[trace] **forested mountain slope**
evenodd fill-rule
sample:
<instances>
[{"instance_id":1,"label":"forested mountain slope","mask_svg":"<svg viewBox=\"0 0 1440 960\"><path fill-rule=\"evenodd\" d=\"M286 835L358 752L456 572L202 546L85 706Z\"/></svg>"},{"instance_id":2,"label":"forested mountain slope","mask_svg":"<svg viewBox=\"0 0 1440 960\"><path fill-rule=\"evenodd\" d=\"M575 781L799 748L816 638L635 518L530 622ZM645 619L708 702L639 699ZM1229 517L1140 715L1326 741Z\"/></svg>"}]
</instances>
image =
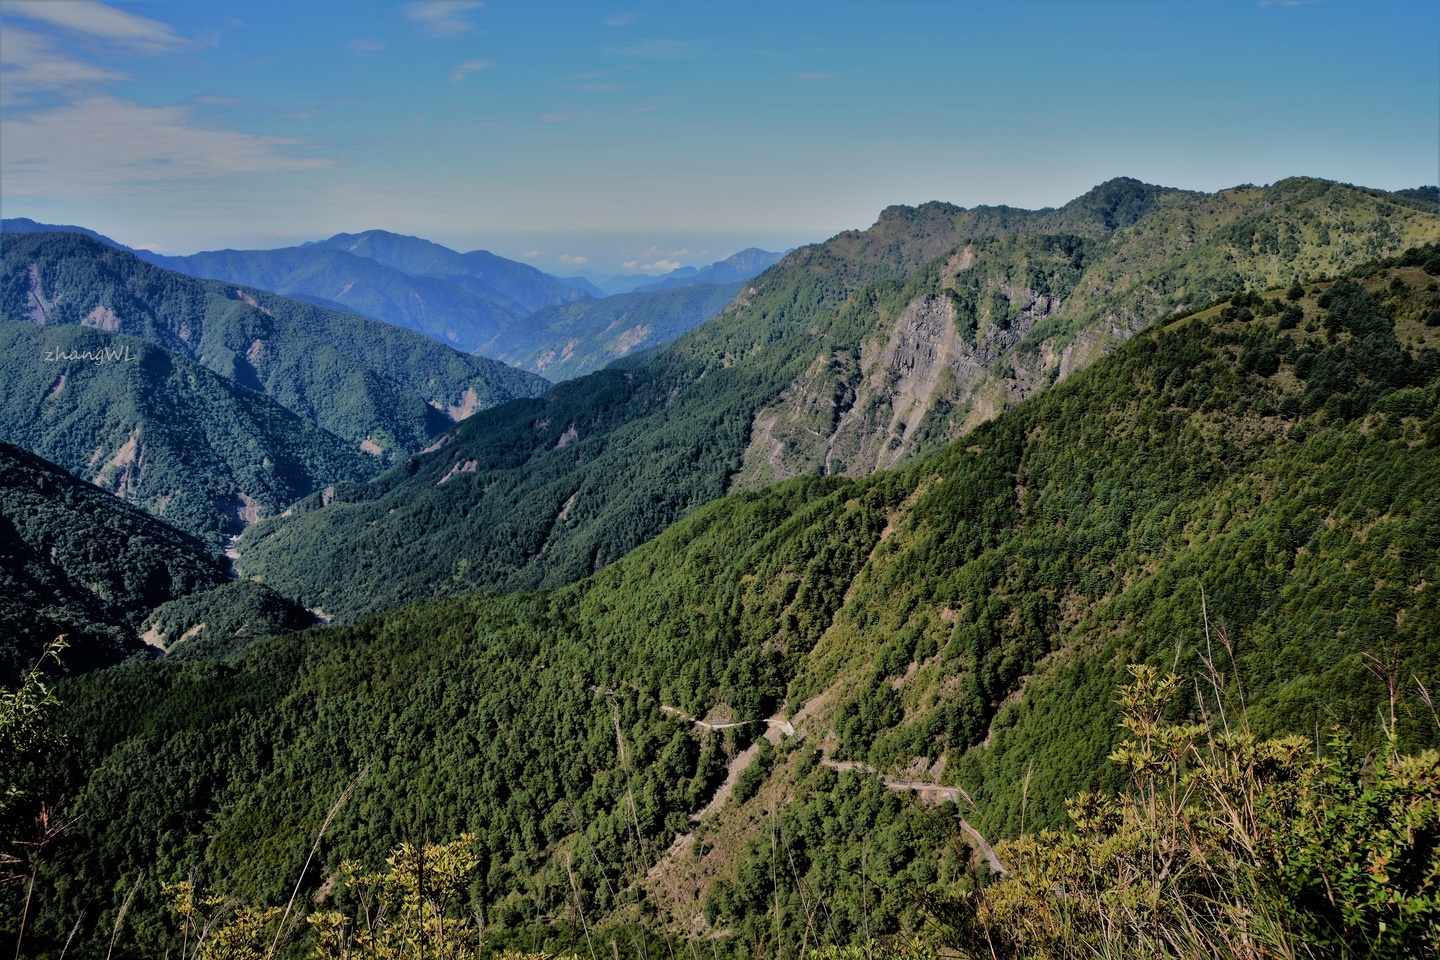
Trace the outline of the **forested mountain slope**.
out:
<instances>
[{"instance_id":1,"label":"forested mountain slope","mask_svg":"<svg viewBox=\"0 0 1440 960\"><path fill-rule=\"evenodd\" d=\"M147 264L130 254L71 233L6 234L0 270L0 318L30 321L40 327L79 325L136 336L202 364L243 387L265 393L296 414L386 461L419 450L454 420L518 396L534 396L549 387L542 378L480 357L467 356L413 332L363 317L300 303L271 293L191 278Z\"/></svg>"},{"instance_id":2,"label":"forested mountain slope","mask_svg":"<svg viewBox=\"0 0 1440 960\"><path fill-rule=\"evenodd\" d=\"M1366 277L1247 296L1146 330L1091 367L985 423L934 456L867 479L805 477L715 501L593 578L555 591L429 601L350 626L257 643L229 665L144 663L90 675L63 688L73 741L57 791L86 815L35 886L34 946L109 943L119 904L143 871L128 913L125 951L159 955L176 935L155 880L181 880L203 863L205 889L256 904L289 898L321 822L346 783L369 771L334 820L297 903L310 904L347 856L377 866L391 848L421 828L436 838L475 832L481 855L468 906L485 909L487 944L563 950L592 932L623 941L622 919L709 938L716 955L752 956L762 935L799 943L818 890L826 898L827 943L913 927L918 896L961 883L968 866L941 826L959 812L992 838L1060 819L1063 799L1115 776L1104 762L1117 737L1114 690L1127 662L1146 661L1201 676L1202 656L1216 658L1231 724L1245 717L1259 735L1343 724L1364 748L1376 742L1387 691L1365 654L1390 678L1436 677L1440 657L1440 250L1430 246ZM692 824L755 727L706 732L686 716L758 720L778 711L796 732L752 751L728 801ZM965 790L974 804L933 817L849 762ZM1434 742L1434 726L1405 722L1399 743ZM1420 717L1426 708L1407 679L1395 709ZM100 890L113 901L85 909Z\"/></svg>"},{"instance_id":3,"label":"forested mountain slope","mask_svg":"<svg viewBox=\"0 0 1440 960\"><path fill-rule=\"evenodd\" d=\"M186 358L140 339L75 325L42 328L23 321L0 321L0 437L54 462L76 475L208 542L215 549L260 517L276 514L296 500L335 483L374 475L379 460L289 411L268 396L248 389Z\"/></svg>"},{"instance_id":4,"label":"forested mountain slope","mask_svg":"<svg viewBox=\"0 0 1440 960\"><path fill-rule=\"evenodd\" d=\"M138 636L146 613L159 604L228 582L228 576L202 543L25 450L0 441L0 686L12 689L19 674L32 665L45 645L64 634L69 645L62 663L71 673L108 665L147 649Z\"/></svg>"},{"instance_id":5,"label":"forested mountain slope","mask_svg":"<svg viewBox=\"0 0 1440 960\"><path fill-rule=\"evenodd\" d=\"M242 570L345 619L420 597L469 589L557 586L598 570L694 508L725 493L789 476L818 473L863 475L935 449L1019 400L1069 376L1146 326L1244 287L1288 284L1293 276L1329 271L1440 236L1440 218L1421 201L1320 181L1296 180L1206 195L1113 180L1058 210L972 209L936 203L884 211L875 226L795 251L750 283L718 317L639 362L562 384L541 400L508 405L462 423L439 446L368 485L340 488L328 506L312 499L287 518L257 527L243 545Z\"/></svg>"},{"instance_id":6,"label":"forested mountain slope","mask_svg":"<svg viewBox=\"0 0 1440 960\"><path fill-rule=\"evenodd\" d=\"M114 664L134 655L224 656L257 639L306 628L317 621L312 614L259 583L230 580L229 565L210 545L132 506L108 492L19 447L0 441L0 687L13 688L19 675L35 663L45 645L63 636L68 644L59 663L71 675Z\"/></svg>"},{"instance_id":7,"label":"forested mountain slope","mask_svg":"<svg viewBox=\"0 0 1440 960\"><path fill-rule=\"evenodd\" d=\"M877 285L851 307L869 323L862 337L818 355L813 365L776 402L756 411L739 486L818 471L862 476L946 444L1004 408L1069 375L1157 319L1238 289L1282 286L1298 277L1315 277L1440 237L1440 211L1405 198L1299 178L1266 188L1239 188L1212 195L1170 195L1163 211L1134 219L1132 225L1096 237L1063 227L1040 234L976 240L932 262L903 284ZM1112 219L1119 226L1126 216L1122 206Z\"/></svg>"}]
</instances>

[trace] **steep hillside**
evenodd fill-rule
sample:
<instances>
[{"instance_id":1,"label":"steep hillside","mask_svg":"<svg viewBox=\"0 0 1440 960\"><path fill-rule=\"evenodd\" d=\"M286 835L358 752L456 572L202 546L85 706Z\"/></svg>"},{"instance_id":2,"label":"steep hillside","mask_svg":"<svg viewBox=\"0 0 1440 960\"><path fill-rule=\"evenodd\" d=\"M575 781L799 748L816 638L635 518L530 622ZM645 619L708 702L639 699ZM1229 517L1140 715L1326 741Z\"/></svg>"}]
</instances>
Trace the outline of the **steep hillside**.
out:
<instances>
[{"instance_id":1,"label":"steep hillside","mask_svg":"<svg viewBox=\"0 0 1440 960\"><path fill-rule=\"evenodd\" d=\"M484 347L485 354L544 376L553 382L572 379L600 369L614 361L670 341L716 316L741 291L741 283L685 286L651 293L626 293L600 299L586 299L542 309L531 316L523 326L513 327Z\"/></svg>"},{"instance_id":2,"label":"steep hillside","mask_svg":"<svg viewBox=\"0 0 1440 960\"><path fill-rule=\"evenodd\" d=\"M112 664L148 649L138 636L146 611L162 603L227 583L228 576L202 543L18 447L0 441L0 686L13 687L17 676L34 662L43 646L63 634L69 644L62 663L68 671L77 672Z\"/></svg>"},{"instance_id":3,"label":"steep hillside","mask_svg":"<svg viewBox=\"0 0 1440 960\"><path fill-rule=\"evenodd\" d=\"M436 447L367 486L341 488L327 505L313 498L287 518L260 526L243 543L242 570L345 619L422 597L470 589L557 586L596 571L704 502L778 478L819 473L867 474L933 450L1019 400L1072 375L1146 326L1244 287L1288 283L1296 271L1322 272L1440 236L1440 218L1411 201L1322 181L1291 180L1269 188L1193 194L1118 179L1057 210L1025 211L1002 207L967 210L945 204L888 208L873 227L795 251L749 284L719 316L644 359L560 385L540 401L509 405L461 424Z\"/></svg>"},{"instance_id":4,"label":"steep hillside","mask_svg":"<svg viewBox=\"0 0 1440 960\"><path fill-rule=\"evenodd\" d=\"M277 513L296 500L335 483L374 475L379 461L293 413L265 395L247 389L183 357L136 338L75 325L43 328L21 321L0 321L0 439L21 446L218 548L254 520Z\"/></svg>"},{"instance_id":5,"label":"steep hillside","mask_svg":"<svg viewBox=\"0 0 1440 960\"><path fill-rule=\"evenodd\" d=\"M5 234L0 274L0 318L29 321L43 328L77 325L136 336L198 362L243 387L265 393L295 413L384 461L417 451L454 420L518 396L534 396L549 387L544 379L486 359L464 355L412 332L365 318L304 304L265 292L194 279L147 264L129 254L73 234Z\"/></svg>"},{"instance_id":6,"label":"steep hillside","mask_svg":"<svg viewBox=\"0 0 1440 960\"><path fill-rule=\"evenodd\" d=\"M430 601L347 627L257 643L230 664L139 664L84 677L62 691L75 741L55 790L87 814L36 885L35 950L61 943L74 926L78 943L106 943L132 876L182 879L203 863L207 890L255 903L313 902L347 856L374 865L417 829L439 838L474 832L479 856L467 906L485 911L488 945L563 950L590 933L625 941L637 924L697 938L718 956L753 956L762 935L799 944L824 895L828 943L915 928L923 895L963 887L977 857L947 832L957 813L992 839L1062 818L1064 798L1114 777L1115 686L1130 661L1176 667L1198 680L1209 657L1222 675L1209 695L1260 735L1343 724L1362 752L1376 743L1394 678L1399 744L1408 748L1440 737L1411 678L1440 677L1440 251L1430 247L1367 277L1252 295L1147 329L1087 370L1003 413L935 456L867 479L806 477L713 502L597 576L557 591ZM135 955L160 955L176 934L154 882L136 888L127 923ZM360 770L368 773L336 815L313 870L301 871L325 813ZM948 807L937 817L902 796L917 785ZM116 901L81 913L96 890Z\"/></svg>"},{"instance_id":7,"label":"steep hillside","mask_svg":"<svg viewBox=\"0 0 1440 960\"><path fill-rule=\"evenodd\" d=\"M204 543L16 445L0 442L0 613L0 686L12 688L19 675L35 661L44 645L63 635L68 645L60 664L67 673L76 674L138 656L218 657L232 654L255 640L310 627L316 620L312 614L261 584L230 580L229 563Z\"/></svg>"}]
</instances>

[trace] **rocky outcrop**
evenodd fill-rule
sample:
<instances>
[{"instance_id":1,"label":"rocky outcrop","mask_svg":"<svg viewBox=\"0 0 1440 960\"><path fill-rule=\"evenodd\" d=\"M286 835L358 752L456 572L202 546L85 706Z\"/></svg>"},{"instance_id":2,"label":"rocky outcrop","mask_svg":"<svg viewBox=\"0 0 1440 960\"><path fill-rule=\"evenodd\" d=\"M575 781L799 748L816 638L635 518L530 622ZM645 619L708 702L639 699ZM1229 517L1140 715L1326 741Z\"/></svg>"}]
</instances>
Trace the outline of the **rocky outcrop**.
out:
<instances>
[{"instance_id":1,"label":"rocky outcrop","mask_svg":"<svg viewBox=\"0 0 1440 960\"><path fill-rule=\"evenodd\" d=\"M986 305L972 318L948 292L924 295L910 302L880 334L865 344L854 362L842 352L823 354L774 403L757 410L752 422L751 437L735 486L738 490L805 473L864 475L895 466L914 451L946 443L1043 386L1052 369L1072 354L1040 351L1019 357L1016 350L1038 321L1061 310L1061 300L1002 282L991 282L983 292L998 294L1007 309ZM952 276L969 268L975 258L968 248L952 256L947 272Z\"/></svg>"}]
</instances>

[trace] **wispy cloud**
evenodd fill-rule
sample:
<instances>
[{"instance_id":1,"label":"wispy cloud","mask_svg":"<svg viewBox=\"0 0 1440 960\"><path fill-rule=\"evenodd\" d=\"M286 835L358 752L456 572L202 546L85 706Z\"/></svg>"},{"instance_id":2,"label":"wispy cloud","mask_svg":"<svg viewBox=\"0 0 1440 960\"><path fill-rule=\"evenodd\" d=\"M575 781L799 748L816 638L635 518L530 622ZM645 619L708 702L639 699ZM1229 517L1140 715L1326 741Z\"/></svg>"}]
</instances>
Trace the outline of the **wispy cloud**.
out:
<instances>
[{"instance_id":1,"label":"wispy cloud","mask_svg":"<svg viewBox=\"0 0 1440 960\"><path fill-rule=\"evenodd\" d=\"M475 30L475 26L465 14L484 6L480 0L417 0L404 6L404 16L421 25L421 30L429 36L448 38L460 36Z\"/></svg>"},{"instance_id":2,"label":"wispy cloud","mask_svg":"<svg viewBox=\"0 0 1440 960\"><path fill-rule=\"evenodd\" d=\"M370 56L385 49L385 44L380 41L364 38L352 40L347 46L349 52L357 56Z\"/></svg>"},{"instance_id":3,"label":"wispy cloud","mask_svg":"<svg viewBox=\"0 0 1440 960\"><path fill-rule=\"evenodd\" d=\"M641 269L647 272L670 273L684 265L679 262L665 259L661 259L656 261L642 266Z\"/></svg>"},{"instance_id":4,"label":"wispy cloud","mask_svg":"<svg viewBox=\"0 0 1440 960\"><path fill-rule=\"evenodd\" d=\"M169 25L90 0L72 0L68 2L45 2L41 0L12 0L3 6L6 17L17 16L104 40L142 54L162 53L182 46L184 42Z\"/></svg>"},{"instance_id":5,"label":"wispy cloud","mask_svg":"<svg viewBox=\"0 0 1440 960\"><path fill-rule=\"evenodd\" d=\"M119 82L131 79L127 74L69 57L59 52L49 40L24 28L8 25L0 34L0 73L7 100L38 90L62 90L66 88Z\"/></svg>"},{"instance_id":6,"label":"wispy cloud","mask_svg":"<svg viewBox=\"0 0 1440 960\"><path fill-rule=\"evenodd\" d=\"M604 83L588 83L568 85L563 89L579 92L607 92L630 89L632 85L627 83L606 82Z\"/></svg>"},{"instance_id":7,"label":"wispy cloud","mask_svg":"<svg viewBox=\"0 0 1440 960\"><path fill-rule=\"evenodd\" d=\"M654 59L683 59L690 56L693 48L692 44L682 41L662 39L652 39L625 44L609 46L602 51L608 55L631 58Z\"/></svg>"},{"instance_id":8,"label":"wispy cloud","mask_svg":"<svg viewBox=\"0 0 1440 960\"><path fill-rule=\"evenodd\" d=\"M224 129L204 117L221 109L246 106L240 99L213 94L194 95L185 104L147 105L114 95L109 88L132 77L106 65L99 56L74 57L60 45L86 41L88 52L151 57L198 46L198 41L181 39L170 25L87 0L68 2L6 2L3 12L8 21L0 35L0 70L7 110L0 123L5 150L0 151L0 173L7 194L19 196L107 196L120 189L216 181L240 175L312 169L331 165L328 159L296 153L304 141ZM304 119L343 101L333 101L313 110L296 111L289 117Z\"/></svg>"},{"instance_id":9,"label":"wispy cloud","mask_svg":"<svg viewBox=\"0 0 1440 960\"><path fill-rule=\"evenodd\" d=\"M93 196L111 194L116 188L216 181L238 175L329 167L329 160L290 153L300 140L206 127L196 122L187 108L179 106L148 106L112 96L94 96L56 108L7 120L4 127L5 150L0 155L0 172L9 194L24 196L56 194Z\"/></svg>"},{"instance_id":10,"label":"wispy cloud","mask_svg":"<svg viewBox=\"0 0 1440 960\"><path fill-rule=\"evenodd\" d=\"M622 268L627 269L636 269L639 264L638 260L629 260L631 261L626 261L621 264Z\"/></svg>"},{"instance_id":11,"label":"wispy cloud","mask_svg":"<svg viewBox=\"0 0 1440 960\"><path fill-rule=\"evenodd\" d=\"M526 251L519 254L520 257L528 259L532 259L541 256L541 252L537 250L532 250L530 251Z\"/></svg>"},{"instance_id":12,"label":"wispy cloud","mask_svg":"<svg viewBox=\"0 0 1440 960\"><path fill-rule=\"evenodd\" d=\"M603 24L609 27L620 27L632 25L636 21L637 17L636 13L627 12L612 15L604 19Z\"/></svg>"},{"instance_id":13,"label":"wispy cloud","mask_svg":"<svg viewBox=\"0 0 1440 960\"><path fill-rule=\"evenodd\" d=\"M568 265L579 266L587 263L589 258L586 256L573 256L567 253L562 253L558 258L560 262Z\"/></svg>"},{"instance_id":14,"label":"wispy cloud","mask_svg":"<svg viewBox=\"0 0 1440 960\"><path fill-rule=\"evenodd\" d=\"M451 83L460 83L471 74L485 70L492 66L492 61L476 59L465 61L456 65L451 71L449 77Z\"/></svg>"}]
</instances>

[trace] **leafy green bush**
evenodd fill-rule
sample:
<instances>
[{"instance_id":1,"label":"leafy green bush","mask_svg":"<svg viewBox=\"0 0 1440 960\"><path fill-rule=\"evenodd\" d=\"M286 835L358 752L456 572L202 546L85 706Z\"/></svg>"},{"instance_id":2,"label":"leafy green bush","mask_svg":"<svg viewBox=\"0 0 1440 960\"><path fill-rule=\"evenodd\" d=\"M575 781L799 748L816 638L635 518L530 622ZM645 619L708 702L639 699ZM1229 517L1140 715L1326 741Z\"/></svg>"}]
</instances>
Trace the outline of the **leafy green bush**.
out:
<instances>
[{"instance_id":1,"label":"leafy green bush","mask_svg":"<svg viewBox=\"0 0 1440 960\"><path fill-rule=\"evenodd\" d=\"M1206 698L1195 688L1204 723L1176 723L1165 718L1187 689L1181 677L1143 665L1130 667L1134 680L1120 692L1126 738L1110 758L1131 776L1131 789L1117 796L1093 790L1069 802L1070 827L998 844L1007 875L951 913L945 942L972 956L1058 957L1280 957L1305 956L1406 958L1433 955L1440 942L1440 753L1430 750L1405 757L1392 740L1375 757L1360 757L1343 731L1335 731L1325 752L1301 736L1261 740L1219 713L1204 713ZM1213 710L1221 700L1221 683L1215 678Z\"/></svg>"}]
</instances>

